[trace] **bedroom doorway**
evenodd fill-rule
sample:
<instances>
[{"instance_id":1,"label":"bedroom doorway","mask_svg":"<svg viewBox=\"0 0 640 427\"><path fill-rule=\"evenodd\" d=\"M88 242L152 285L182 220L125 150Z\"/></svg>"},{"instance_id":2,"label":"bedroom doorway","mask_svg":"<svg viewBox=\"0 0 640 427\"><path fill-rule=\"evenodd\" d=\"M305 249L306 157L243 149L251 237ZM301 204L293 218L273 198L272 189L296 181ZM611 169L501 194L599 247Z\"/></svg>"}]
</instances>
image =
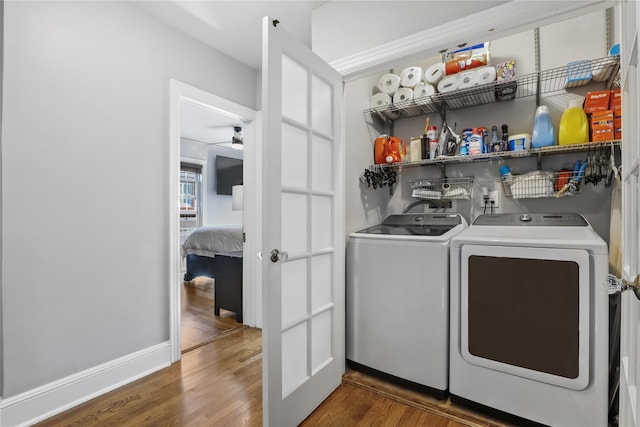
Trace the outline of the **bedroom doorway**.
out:
<instances>
[{"instance_id":1,"label":"bedroom doorway","mask_svg":"<svg viewBox=\"0 0 640 427\"><path fill-rule=\"evenodd\" d=\"M182 245L189 234L199 228L227 223L237 223L245 233L251 228L245 219L254 215L251 208L256 203L244 203L243 211L232 211L232 196L216 188L216 156L244 158L245 165L243 174L244 200L256 191L250 183L255 182L255 126L256 112L233 102L177 81L171 79L170 86L170 197L170 252L170 337L172 362L179 361L182 353L200 347L244 325L236 321L236 313L221 308L217 317L214 313L214 297L215 281L208 277L186 277L182 253ZM257 264L257 259L241 263L242 276L241 319L245 325L254 326L256 317L255 274L253 264ZM243 127L244 149L240 155L231 146L234 127ZM197 172L196 168L201 170L199 196L195 185L191 188L186 172ZM247 239L244 246L240 246L240 255L255 245L254 239ZM193 209L199 202L201 210Z\"/></svg>"},{"instance_id":2,"label":"bedroom doorway","mask_svg":"<svg viewBox=\"0 0 640 427\"><path fill-rule=\"evenodd\" d=\"M223 311L219 316L213 315L215 280L205 276L194 277L189 280L184 276L181 287L181 341L180 346L182 354L208 344L222 335L240 326L229 313ZM203 159L185 156L188 154L194 156L193 150L189 151L189 143L200 145L202 153L206 154L206 142L202 141L187 140L184 136L197 131L198 126L215 126L215 118L204 120L203 125L197 124L191 124L193 119L184 120L192 130L181 128L180 201L180 248L189 239L193 232L201 228L204 224L204 197L207 193L203 189L203 184L208 181L207 158ZM181 275L186 274L186 264L184 256L181 256ZM192 114L190 108L182 105L181 111L183 116Z\"/></svg>"}]
</instances>

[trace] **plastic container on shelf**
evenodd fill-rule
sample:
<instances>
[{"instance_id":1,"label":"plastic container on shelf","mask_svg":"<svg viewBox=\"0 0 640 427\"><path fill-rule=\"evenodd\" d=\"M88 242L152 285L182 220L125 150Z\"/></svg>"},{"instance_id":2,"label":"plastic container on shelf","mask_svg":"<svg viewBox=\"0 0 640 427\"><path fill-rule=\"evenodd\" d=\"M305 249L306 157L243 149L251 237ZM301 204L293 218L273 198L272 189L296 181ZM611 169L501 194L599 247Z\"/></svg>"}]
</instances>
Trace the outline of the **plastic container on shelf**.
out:
<instances>
[{"instance_id":1,"label":"plastic container on shelf","mask_svg":"<svg viewBox=\"0 0 640 427\"><path fill-rule=\"evenodd\" d=\"M589 142L589 125L587 117L580 102L572 99L569 103L568 107L563 113L560 120L558 136L558 141L559 145L565 145L580 144Z\"/></svg>"},{"instance_id":2,"label":"plastic container on shelf","mask_svg":"<svg viewBox=\"0 0 640 427\"><path fill-rule=\"evenodd\" d=\"M554 129L553 124L549 110L547 106L542 105L537 107L535 115L531 143L531 148L539 148L547 146L552 146L557 144L557 142Z\"/></svg>"},{"instance_id":3,"label":"plastic container on shelf","mask_svg":"<svg viewBox=\"0 0 640 427\"><path fill-rule=\"evenodd\" d=\"M509 149L511 151L520 151L529 150L531 143L531 135L525 133L513 135L508 137Z\"/></svg>"}]
</instances>

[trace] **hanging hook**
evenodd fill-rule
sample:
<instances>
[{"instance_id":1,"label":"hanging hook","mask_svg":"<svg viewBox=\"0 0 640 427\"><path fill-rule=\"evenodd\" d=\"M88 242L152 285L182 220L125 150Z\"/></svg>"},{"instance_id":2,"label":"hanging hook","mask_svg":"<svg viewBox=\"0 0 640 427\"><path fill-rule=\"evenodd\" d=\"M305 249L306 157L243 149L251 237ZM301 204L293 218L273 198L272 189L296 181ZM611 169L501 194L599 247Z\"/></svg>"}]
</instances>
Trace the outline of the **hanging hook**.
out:
<instances>
[{"instance_id":1,"label":"hanging hook","mask_svg":"<svg viewBox=\"0 0 640 427\"><path fill-rule=\"evenodd\" d=\"M614 176L617 181L620 177L619 169L615 163L615 147L612 141L610 147L609 170L605 179L605 186L609 187L612 183Z\"/></svg>"}]
</instances>

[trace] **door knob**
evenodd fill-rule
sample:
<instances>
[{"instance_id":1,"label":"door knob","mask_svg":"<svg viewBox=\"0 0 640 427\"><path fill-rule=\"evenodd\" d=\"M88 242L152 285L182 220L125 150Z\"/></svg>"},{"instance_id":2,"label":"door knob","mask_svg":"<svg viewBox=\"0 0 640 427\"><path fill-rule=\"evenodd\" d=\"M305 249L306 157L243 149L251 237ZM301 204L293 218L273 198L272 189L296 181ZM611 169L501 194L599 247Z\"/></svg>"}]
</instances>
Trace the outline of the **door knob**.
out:
<instances>
[{"instance_id":1,"label":"door knob","mask_svg":"<svg viewBox=\"0 0 640 427\"><path fill-rule=\"evenodd\" d=\"M275 263L279 261L287 261L288 257L288 253L285 251L280 251L277 249L272 249L270 258L273 263Z\"/></svg>"},{"instance_id":2,"label":"door knob","mask_svg":"<svg viewBox=\"0 0 640 427\"><path fill-rule=\"evenodd\" d=\"M607 293L610 295L616 295L628 289L632 289L638 300L640 300L640 276L636 276L633 282L628 281L624 279L619 279L614 275L608 274L606 279L603 284Z\"/></svg>"}]
</instances>

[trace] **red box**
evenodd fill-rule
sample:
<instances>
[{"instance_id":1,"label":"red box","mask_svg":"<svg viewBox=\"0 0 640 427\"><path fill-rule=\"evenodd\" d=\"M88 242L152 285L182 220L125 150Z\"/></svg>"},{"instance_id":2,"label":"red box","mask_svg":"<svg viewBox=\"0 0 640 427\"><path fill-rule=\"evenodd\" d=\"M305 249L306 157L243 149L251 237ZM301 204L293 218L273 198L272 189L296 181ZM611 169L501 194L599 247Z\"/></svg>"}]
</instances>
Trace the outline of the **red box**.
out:
<instances>
[{"instance_id":1,"label":"red box","mask_svg":"<svg viewBox=\"0 0 640 427\"><path fill-rule=\"evenodd\" d=\"M602 91L587 92L584 103L584 110L586 114L591 114L597 111L604 111L609 110L609 106L611 95L611 91L606 90Z\"/></svg>"},{"instance_id":2,"label":"red box","mask_svg":"<svg viewBox=\"0 0 640 427\"><path fill-rule=\"evenodd\" d=\"M609 141L614 139L614 115L612 110L608 110L604 111L598 111L594 112L590 120L591 136L591 141Z\"/></svg>"},{"instance_id":3,"label":"red box","mask_svg":"<svg viewBox=\"0 0 640 427\"><path fill-rule=\"evenodd\" d=\"M614 138L617 139L622 139L622 129L621 116L615 116L614 119Z\"/></svg>"},{"instance_id":4,"label":"red box","mask_svg":"<svg viewBox=\"0 0 640 427\"><path fill-rule=\"evenodd\" d=\"M614 115L619 116L621 115L622 103L622 94L620 89L616 89L611 91L610 108L610 109L614 111Z\"/></svg>"}]
</instances>

